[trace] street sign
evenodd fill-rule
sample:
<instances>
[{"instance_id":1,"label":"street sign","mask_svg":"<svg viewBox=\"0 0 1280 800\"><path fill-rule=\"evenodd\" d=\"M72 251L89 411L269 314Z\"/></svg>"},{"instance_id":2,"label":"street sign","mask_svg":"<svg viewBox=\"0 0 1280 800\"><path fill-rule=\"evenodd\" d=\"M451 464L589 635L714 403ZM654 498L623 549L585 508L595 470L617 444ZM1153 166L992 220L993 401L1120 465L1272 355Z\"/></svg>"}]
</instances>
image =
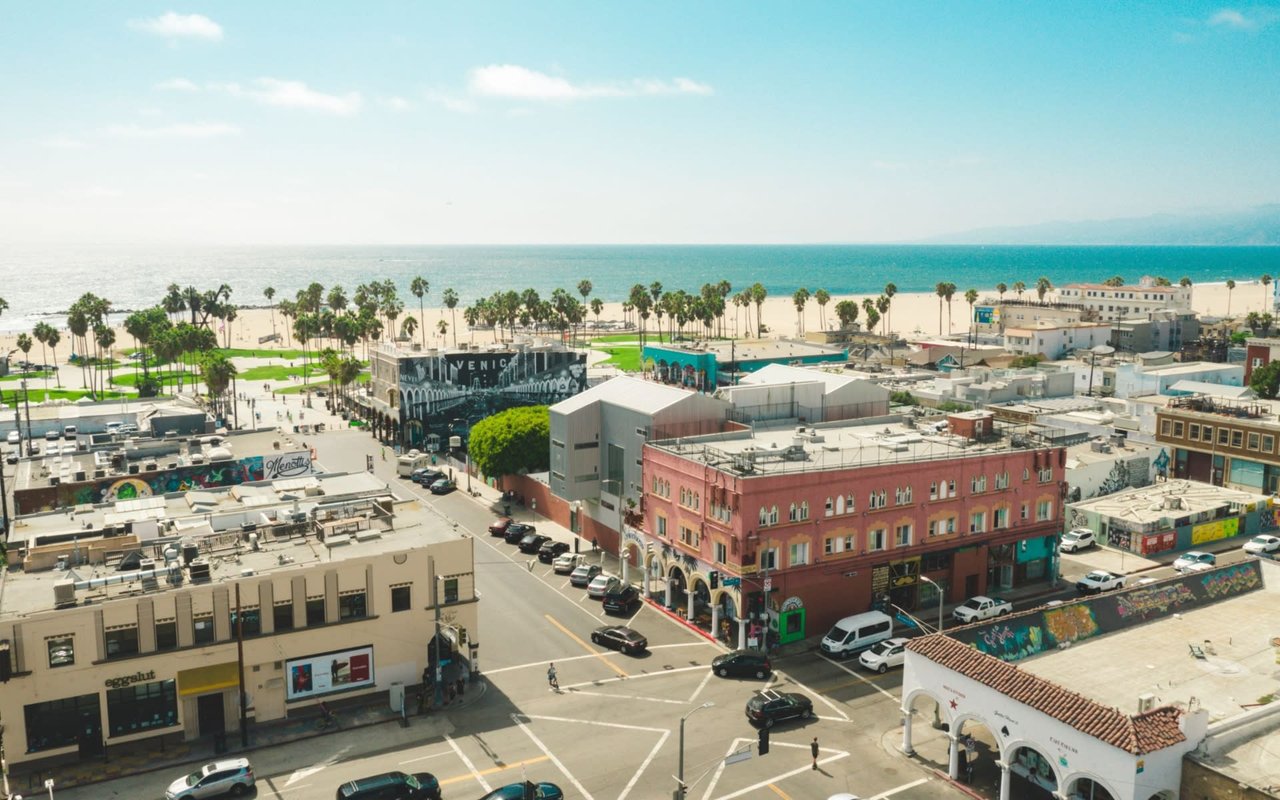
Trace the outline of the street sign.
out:
<instances>
[{"instance_id":1,"label":"street sign","mask_svg":"<svg viewBox=\"0 0 1280 800\"><path fill-rule=\"evenodd\" d=\"M740 586L741 578L737 577L724 577L721 582L724 587L735 587Z\"/></svg>"},{"instance_id":2,"label":"street sign","mask_svg":"<svg viewBox=\"0 0 1280 800\"><path fill-rule=\"evenodd\" d=\"M771 577L765 577L763 580L763 590L766 594L772 590L772 582Z\"/></svg>"},{"instance_id":3,"label":"street sign","mask_svg":"<svg viewBox=\"0 0 1280 800\"><path fill-rule=\"evenodd\" d=\"M724 764L729 765L748 760L753 756L751 750L749 747L745 749L731 754L724 759Z\"/></svg>"}]
</instances>

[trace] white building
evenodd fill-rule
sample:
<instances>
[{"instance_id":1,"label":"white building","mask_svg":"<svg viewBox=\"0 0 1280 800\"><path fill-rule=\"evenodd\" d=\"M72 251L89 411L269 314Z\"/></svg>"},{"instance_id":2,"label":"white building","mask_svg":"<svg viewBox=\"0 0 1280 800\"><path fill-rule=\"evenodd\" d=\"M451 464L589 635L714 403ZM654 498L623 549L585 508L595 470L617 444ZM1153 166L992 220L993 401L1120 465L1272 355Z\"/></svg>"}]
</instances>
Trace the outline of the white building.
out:
<instances>
[{"instance_id":1,"label":"white building","mask_svg":"<svg viewBox=\"0 0 1280 800\"><path fill-rule=\"evenodd\" d=\"M1074 351L1109 343L1112 328L1109 324L1088 322L1068 323L1041 321L1028 326L1006 327L1003 345L1006 350L1023 355L1041 355L1050 360L1056 360Z\"/></svg>"},{"instance_id":2,"label":"white building","mask_svg":"<svg viewBox=\"0 0 1280 800\"><path fill-rule=\"evenodd\" d=\"M718 389L716 396L733 404L732 418L740 422L791 419L812 423L887 415L889 408L889 391L870 378L869 374L772 364L742 376L737 385Z\"/></svg>"},{"instance_id":3,"label":"white building","mask_svg":"<svg viewBox=\"0 0 1280 800\"><path fill-rule=\"evenodd\" d=\"M1169 456L1163 445L1130 441L1124 436L1105 437L1068 448L1064 474L1068 484L1068 499L1074 501L1102 496L1124 489L1149 485L1155 480L1160 453L1165 452L1166 462Z\"/></svg>"},{"instance_id":4,"label":"white building","mask_svg":"<svg viewBox=\"0 0 1280 800\"><path fill-rule=\"evenodd\" d=\"M1181 382L1191 381L1203 384L1239 387L1244 386L1244 365L1212 362L1174 362L1155 364L1141 362L1161 359L1148 359L1144 353L1138 362L1120 361L1112 358L1076 359L1057 362L1057 366L1071 371L1075 377L1075 391L1082 394L1097 394L1119 398L1127 398L1150 394L1177 395L1186 393L1172 388Z\"/></svg>"},{"instance_id":5,"label":"white building","mask_svg":"<svg viewBox=\"0 0 1280 800\"><path fill-rule=\"evenodd\" d=\"M1145 276L1135 285L1113 287L1101 284L1072 284L1057 288L1058 299L1065 303L1077 304L1097 313L1099 319L1106 322L1115 321L1153 311L1168 309L1191 311L1191 286L1157 286L1153 277Z\"/></svg>"}]
</instances>

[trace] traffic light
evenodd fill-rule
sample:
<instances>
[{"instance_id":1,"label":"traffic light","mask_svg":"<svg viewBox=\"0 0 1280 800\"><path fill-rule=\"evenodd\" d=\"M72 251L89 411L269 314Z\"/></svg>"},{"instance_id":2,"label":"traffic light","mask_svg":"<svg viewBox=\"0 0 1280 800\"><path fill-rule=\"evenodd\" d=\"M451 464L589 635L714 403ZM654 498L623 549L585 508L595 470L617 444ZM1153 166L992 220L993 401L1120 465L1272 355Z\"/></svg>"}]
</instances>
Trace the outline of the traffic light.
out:
<instances>
[{"instance_id":1,"label":"traffic light","mask_svg":"<svg viewBox=\"0 0 1280 800\"><path fill-rule=\"evenodd\" d=\"M719 575L718 571L712 571L708 573L710 589L714 590L718 588L719 582Z\"/></svg>"},{"instance_id":2,"label":"traffic light","mask_svg":"<svg viewBox=\"0 0 1280 800\"><path fill-rule=\"evenodd\" d=\"M768 754L769 750L769 732L768 728L761 728L758 732L758 755L761 756Z\"/></svg>"}]
</instances>

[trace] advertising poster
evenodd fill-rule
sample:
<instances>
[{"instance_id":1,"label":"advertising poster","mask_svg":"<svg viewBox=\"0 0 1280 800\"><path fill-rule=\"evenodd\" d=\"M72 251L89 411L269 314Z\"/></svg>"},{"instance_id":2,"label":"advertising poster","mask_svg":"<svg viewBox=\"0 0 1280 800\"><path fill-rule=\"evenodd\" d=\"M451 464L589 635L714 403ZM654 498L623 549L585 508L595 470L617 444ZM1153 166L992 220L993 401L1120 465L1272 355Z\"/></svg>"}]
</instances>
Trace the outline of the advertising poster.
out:
<instances>
[{"instance_id":1,"label":"advertising poster","mask_svg":"<svg viewBox=\"0 0 1280 800\"><path fill-rule=\"evenodd\" d=\"M374 684L373 650L372 645L344 650L308 656L286 661L286 702Z\"/></svg>"}]
</instances>

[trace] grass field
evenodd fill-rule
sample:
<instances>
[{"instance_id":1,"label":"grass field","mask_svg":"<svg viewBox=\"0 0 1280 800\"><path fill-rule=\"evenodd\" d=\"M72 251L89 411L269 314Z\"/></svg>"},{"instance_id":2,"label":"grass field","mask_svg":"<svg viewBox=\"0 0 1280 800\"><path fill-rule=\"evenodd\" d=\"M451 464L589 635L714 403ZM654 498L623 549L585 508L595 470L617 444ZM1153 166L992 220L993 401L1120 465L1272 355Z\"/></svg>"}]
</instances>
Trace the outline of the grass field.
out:
<instances>
[{"instance_id":1,"label":"grass field","mask_svg":"<svg viewBox=\"0 0 1280 800\"><path fill-rule=\"evenodd\" d=\"M641 367L640 356L640 348L636 346L619 346L617 347L598 347L594 349L610 354L610 358L600 363L616 367L625 372L639 372Z\"/></svg>"},{"instance_id":2,"label":"grass field","mask_svg":"<svg viewBox=\"0 0 1280 800\"><path fill-rule=\"evenodd\" d=\"M622 342L638 342L641 336L637 330L633 332L590 337L588 341L592 344L599 343ZM666 333L660 334L654 331L646 332L645 343L664 343L668 341Z\"/></svg>"},{"instance_id":3,"label":"grass field","mask_svg":"<svg viewBox=\"0 0 1280 800\"><path fill-rule=\"evenodd\" d=\"M54 373L50 371L44 372L14 373L0 378L0 382L6 381L35 380L43 381L44 377L48 377L51 381L54 377Z\"/></svg>"},{"instance_id":4,"label":"grass field","mask_svg":"<svg viewBox=\"0 0 1280 800\"><path fill-rule=\"evenodd\" d=\"M194 382L198 383L201 379L198 374L189 372L166 372L153 371L151 374L152 378L161 380L163 385L177 385L179 376L183 378L184 386ZM142 372L115 374L113 381L115 385L135 387L142 378Z\"/></svg>"},{"instance_id":5,"label":"grass field","mask_svg":"<svg viewBox=\"0 0 1280 800\"><path fill-rule=\"evenodd\" d=\"M48 394L50 400L64 399L73 402L83 397L89 396L90 392L82 390L49 389ZM0 392L0 404L6 407L13 407L16 402L21 402L23 398L22 391L15 390ZM136 397L136 395L113 391L99 392L99 399L118 399L122 397ZM45 391L30 390L30 400L33 404L44 399Z\"/></svg>"},{"instance_id":6,"label":"grass field","mask_svg":"<svg viewBox=\"0 0 1280 800\"><path fill-rule=\"evenodd\" d=\"M271 349L233 349L220 349L221 353L229 358L245 357L268 358L280 358L292 360L301 360L304 352L300 349L275 350ZM307 354L315 358L316 351L310 349Z\"/></svg>"}]
</instances>

